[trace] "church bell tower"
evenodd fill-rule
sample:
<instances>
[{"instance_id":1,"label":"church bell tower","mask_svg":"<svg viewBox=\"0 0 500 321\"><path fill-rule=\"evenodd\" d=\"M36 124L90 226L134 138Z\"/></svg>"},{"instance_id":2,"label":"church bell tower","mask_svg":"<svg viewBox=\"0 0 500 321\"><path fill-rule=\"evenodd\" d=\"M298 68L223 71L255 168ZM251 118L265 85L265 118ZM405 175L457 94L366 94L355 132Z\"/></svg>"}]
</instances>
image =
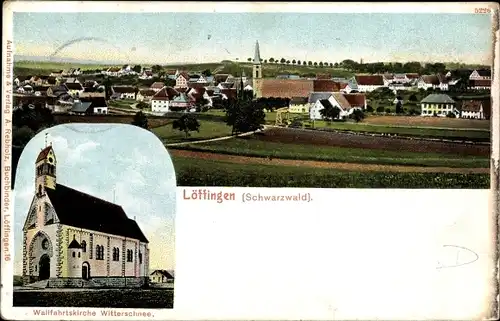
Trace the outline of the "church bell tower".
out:
<instances>
[{"instance_id":1,"label":"church bell tower","mask_svg":"<svg viewBox=\"0 0 500 321\"><path fill-rule=\"evenodd\" d=\"M47 139L46 141L46 147L42 149L37 158L35 164L36 171L35 180L36 196L39 197L45 196L47 188L54 189L56 188L56 159L54 151L51 144L47 146Z\"/></svg>"},{"instance_id":2,"label":"church bell tower","mask_svg":"<svg viewBox=\"0 0 500 321\"><path fill-rule=\"evenodd\" d=\"M257 40L255 47L255 53L253 63L253 79L258 79L262 78L262 64L260 56L260 53L259 44Z\"/></svg>"}]
</instances>

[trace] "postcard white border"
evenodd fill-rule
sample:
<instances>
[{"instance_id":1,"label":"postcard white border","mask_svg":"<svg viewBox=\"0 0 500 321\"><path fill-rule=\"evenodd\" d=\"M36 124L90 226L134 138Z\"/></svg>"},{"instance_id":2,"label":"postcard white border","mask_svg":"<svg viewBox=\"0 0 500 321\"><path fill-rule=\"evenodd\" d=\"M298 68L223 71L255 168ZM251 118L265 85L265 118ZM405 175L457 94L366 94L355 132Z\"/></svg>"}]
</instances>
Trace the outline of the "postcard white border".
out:
<instances>
[{"instance_id":1,"label":"postcard white border","mask_svg":"<svg viewBox=\"0 0 500 321\"><path fill-rule=\"evenodd\" d=\"M6 251L14 255L13 232L8 234L9 227L13 228L13 219L9 224L7 215L12 215L13 192L6 186L12 179L10 169L11 164L10 145L13 139L10 135L12 115L8 110L9 82L12 82L13 65L9 63L9 53L13 59L14 48L12 24L13 12L218 12L289 12L312 13L401 13L405 12L418 13L473 13L477 7L493 9L492 21L493 29L492 38L494 45L493 55L492 110L492 184L492 232L495 237L493 244L498 248L498 216L500 212L499 178L500 166L499 161L500 147L500 85L499 81L500 67L500 34L498 26L498 4L490 2L438 3L429 2L421 3L325 3L231 2L218 3L205 1L201 7L199 2L134 2L102 1L98 2L86 1L75 2L51 1L15 1L3 3L4 9L3 21L2 82L3 105L2 110L2 205L2 268L1 272L2 292L2 317L28 320L33 318L30 308L12 308L12 283L13 265L6 260ZM498 253L494 253L497 266L490 307L491 319L496 319L498 315ZM47 317L38 318L47 320L56 319L88 319L88 317ZM100 319L114 320L131 319L120 317L104 317ZM58 310L87 310L83 308L58 308ZM145 312L156 312L157 310L144 309ZM3 205L7 199L10 206ZM125 312L131 309L117 309ZM9 239L6 247L4 239ZM166 317L164 312L161 317Z\"/></svg>"}]
</instances>

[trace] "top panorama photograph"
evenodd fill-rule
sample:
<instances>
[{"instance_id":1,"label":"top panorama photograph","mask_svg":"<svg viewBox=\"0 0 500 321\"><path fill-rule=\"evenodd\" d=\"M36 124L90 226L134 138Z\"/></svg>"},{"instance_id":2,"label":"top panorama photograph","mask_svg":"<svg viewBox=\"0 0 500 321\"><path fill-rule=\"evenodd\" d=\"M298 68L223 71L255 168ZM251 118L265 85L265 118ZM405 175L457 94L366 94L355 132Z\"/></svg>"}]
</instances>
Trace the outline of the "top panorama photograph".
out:
<instances>
[{"instance_id":1,"label":"top panorama photograph","mask_svg":"<svg viewBox=\"0 0 500 321\"><path fill-rule=\"evenodd\" d=\"M15 12L13 18L14 59L13 76L13 146L14 168L24 147L32 137L46 128L65 123L122 123L136 125L157 135L171 155L179 186L305 187L310 188L449 188L486 189L490 188L492 49L491 14L457 13L170 13L43 13Z\"/></svg>"}]
</instances>

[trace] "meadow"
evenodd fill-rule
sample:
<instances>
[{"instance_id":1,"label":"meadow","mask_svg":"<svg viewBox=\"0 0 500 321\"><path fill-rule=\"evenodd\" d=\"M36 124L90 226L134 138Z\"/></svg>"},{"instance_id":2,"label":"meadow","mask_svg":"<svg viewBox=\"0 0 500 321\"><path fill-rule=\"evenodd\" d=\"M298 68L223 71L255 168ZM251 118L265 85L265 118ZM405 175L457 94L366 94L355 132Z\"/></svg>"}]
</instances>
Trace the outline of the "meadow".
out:
<instances>
[{"instance_id":1,"label":"meadow","mask_svg":"<svg viewBox=\"0 0 500 321\"><path fill-rule=\"evenodd\" d=\"M284 143L268 141L256 138L254 137L244 137L198 144L189 144L178 148L186 150L210 152L215 153L231 155L238 155L256 157L270 157L283 159L310 160L336 162L343 162L367 164L384 164L399 165L448 167L463 168L489 168L489 158L486 156L464 156L458 157L452 154L435 153L422 153L407 151L395 151L383 149L374 149L311 145L294 143Z\"/></svg>"},{"instance_id":2,"label":"meadow","mask_svg":"<svg viewBox=\"0 0 500 321\"><path fill-rule=\"evenodd\" d=\"M13 306L36 307L84 307L117 308L137 308L142 309L146 308L157 309L169 309L173 308L174 294L173 289L107 289L105 290L99 290L53 291L49 290L35 291L14 291L13 296Z\"/></svg>"},{"instance_id":3,"label":"meadow","mask_svg":"<svg viewBox=\"0 0 500 321\"><path fill-rule=\"evenodd\" d=\"M194 159L190 157L181 157L173 155L172 159L176 172L178 186L210 186L267 187L335 188L447 188L451 189L464 188L476 189L481 188L489 188L490 182L490 175L486 173L482 174L445 173L383 172L344 171L341 170L292 166L266 165L261 164L237 163L206 159Z\"/></svg>"},{"instance_id":4,"label":"meadow","mask_svg":"<svg viewBox=\"0 0 500 321\"><path fill-rule=\"evenodd\" d=\"M193 131L189 133L189 137L187 139L185 133L173 128L172 124L170 123L166 125L154 128L151 131L160 138L163 142L167 144L188 141L202 140L215 138L225 136L231 135L231 127L222 122L216 121L212 121L204 120L200 122L200 126L199 131Z\"/></svg>"}]
</instances>

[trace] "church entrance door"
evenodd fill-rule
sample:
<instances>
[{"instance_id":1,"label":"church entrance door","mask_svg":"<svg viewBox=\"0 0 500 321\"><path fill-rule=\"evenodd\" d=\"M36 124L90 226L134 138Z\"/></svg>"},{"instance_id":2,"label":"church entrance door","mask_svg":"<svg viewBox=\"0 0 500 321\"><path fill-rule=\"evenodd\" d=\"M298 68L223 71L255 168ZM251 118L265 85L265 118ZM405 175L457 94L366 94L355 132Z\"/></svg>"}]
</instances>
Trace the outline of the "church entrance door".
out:
<instances>
[{"instance_id":1,"label":"church entrance door","mask_svg":"<svg viewBox=\"0 0 500 321\"><path fill-rule=\"evenodd\" d=\"M41 256L39 264L39 280L45 280L50 278L50 259L48 255L46 254L45 254Z\"/></svg>"},{"instance_id":2,"label":"church entrance door","mask_svg":"<svg viewBox=\"0 0 500 321\"><path fill-rule=\"evenodd\" d=\"M82 277L85 281L86 280L90 279L90 266L88 262L84 262L82 265Z\"/></svg>"}]
</instances>

